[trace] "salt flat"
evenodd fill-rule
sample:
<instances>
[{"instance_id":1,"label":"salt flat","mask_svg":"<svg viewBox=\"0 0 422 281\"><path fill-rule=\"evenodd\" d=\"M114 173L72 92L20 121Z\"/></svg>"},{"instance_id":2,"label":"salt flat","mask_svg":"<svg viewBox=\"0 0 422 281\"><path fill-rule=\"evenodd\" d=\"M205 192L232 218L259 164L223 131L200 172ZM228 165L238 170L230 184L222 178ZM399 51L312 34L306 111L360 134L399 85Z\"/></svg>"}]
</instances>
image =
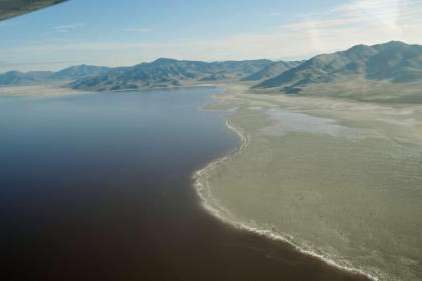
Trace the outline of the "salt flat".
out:
<instances>
[{"instance_id":1,"label":"salt flat","mask_svg":"<svg viewBox=\"0 0 422 281\"><path fill-rule=\"evenodd\" d=\"M232 221L240 222L247 227L264 230L285 238L302 249L322 256L338 265L358 269L382 280L420 280L422 276L422 222L417 214L422 214L422 107L416 105L364 103L327 98L295 97L280 95L247 95L242 87L228 87L226 95L221 97L210 108L236 108L235 112L230 116L230 124L247 136L248 144L243 151L222 162L210 172L208 179L213 208L218 209Z\"/></svg>"}]
</instances>

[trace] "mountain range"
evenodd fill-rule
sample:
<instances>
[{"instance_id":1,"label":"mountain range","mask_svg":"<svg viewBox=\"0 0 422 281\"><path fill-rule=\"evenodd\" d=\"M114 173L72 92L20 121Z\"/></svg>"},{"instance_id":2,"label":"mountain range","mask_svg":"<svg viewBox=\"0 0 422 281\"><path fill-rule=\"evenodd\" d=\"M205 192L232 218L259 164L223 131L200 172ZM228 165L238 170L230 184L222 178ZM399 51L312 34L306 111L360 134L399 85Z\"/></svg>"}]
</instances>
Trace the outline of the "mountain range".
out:
<instances>
[{"instance_id":1,"label":"mountain range","mask_svg":"<svg viewBox=\"0 0 422 281\"><path fill-rule=\"evenodd\" d=\"M128 67L118 67L112 68L88 65L81 65L69 67L56 72L42 71L21 72L15 71L10 71L0 75L0 85L19 85L32 84L55 81L69 81L68 86L77 89L98 91L132 89L138 89L179 86L187 83L212 82L226 80L239 80L262 70L275 63L272 61L263 59L258 60L208 62L168 59L170 58L160 58L152 62L140 64Z\"/></svg>"},{"instance_id":2,"label":"mountain range","mask_svg":"<svg viewBox=\"0 0 422 281\"><path fill-rule=\"evenodd\" d=\"M274 62L267 60L226 61L222 62L206 62L198 61L178 60L165 58L161 58L149 63L143 63L130 67L113 69L101 75L94 77L79 79L69 85L73 88L78 89L102 91L107 90L141 89L150 88L173 87L198 82L211 82L225 80L239 80L261 70Z\"/></svg>"},{"instance_id":3,"label":"mountain range","mask_svg":"<svg viewBox=\"0 0 422 281\"><path fill-rule=\"evenodd\" d=\"M421 87L422 83L422 45L411 45L397 41L391 41L386 43L369 46L365 45L356 45L347 50L328 54L321 54L304 61L288 61L254 60L211 62L180 60L161 58L149 63L142 63L134 66L113 68L85 65L73 66L56 72L34 71L25 73L12 71L0 75L0 85L10 85L40 83L51 81L67 81L67 86L76 89L98 91L141 89L182 86L203 83L223 81L242 81L249 84L254 93L280 93L310 95L325 95L368 99L383 92L391 96L398 95L399 92L422 101Z\"/></svg>"},{"instance_id":4,"label":"mountain range","mask_svg":"<svg viewBox=\"0 0 422 281\"><path fill-rule=\"evenodd\" d=\"M107 67L94 66L90 65L79 65L69 67L56 72L46 71L33 71L27 72L11 71L1 74L0 75L0 86L20 85L41 83L45 82L54 81L71 81L90 77L98 75L105 73L111 69Z\"/></svg>"},{"instance_id":5,"label":"mountain range","mask_svg":"<svg viewBox=\"0 0 422 281\"><path fill-rule=\"evenodd\" d=\"M387 81L395 83L404 83L422 81L422 45L409 45L402 42L392 41L387 43L370 46L362 45L357 45L345 51L341 51L330 54L319 55L312 58L295 67L288 70L270 79L263 81L253 88L301 88L318 83L327 83L358 78L375 81Z\"/></svg>"}]
</instances>

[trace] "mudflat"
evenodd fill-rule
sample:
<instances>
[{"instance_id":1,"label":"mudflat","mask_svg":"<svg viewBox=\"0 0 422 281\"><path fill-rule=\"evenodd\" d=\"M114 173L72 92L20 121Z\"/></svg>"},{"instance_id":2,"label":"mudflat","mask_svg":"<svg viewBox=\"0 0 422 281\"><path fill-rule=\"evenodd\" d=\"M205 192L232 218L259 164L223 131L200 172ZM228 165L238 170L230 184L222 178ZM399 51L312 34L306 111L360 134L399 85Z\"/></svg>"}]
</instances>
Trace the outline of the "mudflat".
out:
<instances>
[{"instance_id":1,"label":"mudflat","mask_svg":"<svg viewBox=\"0 0 422 281\"><path fill-rule=\"evenodd\" d=\"M219 97L216 104L212 105L208 109L233 109L229 122L247 141L247 145L238 153L232 155L207 172L207 191L202 191L209 208L233 223L270 236L288 241L302 251L319 257L344 269L360 271L375 279L386 280L420 280L422 276L422 222L416 214L422 214L422 106L405 104L386 104L348 101L332 98L277 95L249 95L243 86L226 86L227 94Z\"/></svg>"}]
</instances>

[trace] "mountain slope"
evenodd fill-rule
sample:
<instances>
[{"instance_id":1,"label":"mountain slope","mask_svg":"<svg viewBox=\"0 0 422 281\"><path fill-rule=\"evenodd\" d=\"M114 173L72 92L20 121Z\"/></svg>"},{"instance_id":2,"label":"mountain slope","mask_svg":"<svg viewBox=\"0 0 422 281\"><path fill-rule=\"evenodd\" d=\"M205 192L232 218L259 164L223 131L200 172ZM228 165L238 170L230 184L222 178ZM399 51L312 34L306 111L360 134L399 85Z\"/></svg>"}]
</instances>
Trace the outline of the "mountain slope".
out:
<instances>
[{"instance_id":1,"label":"mountain slope","mask_svg":"<svg viewBox=\"0 0 422 281\"><path fill-rule=\"evenodd\" d=\"M259 71L273 63L272 61L264 59L256 60L232 61L226 61L209 63L209 71L213 73L223 73L228 77L234 79L242 79L246 76L250 75Z\"/></svg>"},{"instance_id":2,"label":"mountain slope","mask_svg":"<svg viewBox=\"0 0 422 281\"><path fill-rule=\"evenodd\" d=\"M57 80L73 80L90 77L98 75L103 74L109 71L110 69L109 67L105 67L89 65L82 64L82 65L73 66L66 68L54 73L51 78Z\"/></svg>"},{"instance_id":3,"label":"mountain slope","mask_svg":"<svg viewBox=\"0 0 422 281\"><path fill-rule=\"evenodd\" d=\"M23 73L24 72L12 71L11 71L1 74L0 75L0 85L9 85L30 84L42 82L50 79L53 73L54 72L44 71L34 71Z\"/></svg>"},{"instance_id":4,"label":"mountain slope","mask_svg":"<svg viewBox=\"0 0 422 281\"><path fill-rule=\"evenodd\" d=\"M111 69L107 67L94 66L86 65L79 65L66 68L56 72L46 71L33 71L27 72L11 71L1 74L0 75L0 85L6 86L19 85L23 85L41 83L47 82L64 80L69 81L91 77L102 74L104 74Z\"/></svg>"},{"instance_id":5,"label":"mountain slope","mask_svg":"<svg viewBox=\"0 0 422 281\"><path fill-rule=\"evenodd\" d=\"M165 58L161 58L149 63L143 63L130 67L113 69L103 74L94 77L79 79L69 85L75 89L94 90L98 91L111 90L136 89L179 86L183 84L201 81L212 81L230 79L240 79L255 72L272 63L268 60L231 61L207 63L209 62L178 60Z\"/></svg>"},{"instance_id":6,"label":"mountain slope","mask_svg":"<svg viewBox=\"0 0 422 281\"><path fill-rule=\"evenodd\" d=\"M279 61L271 63L262 69L250 75L243 78L242 80L245 81L258 81L271 78L281 74L286 71L299 65L302 62L296 61Z\"/></svg>"},{"instance_id":7,"label":"mountain slope","mask_svg":"<svg viewBox=\"0 0 422 281\"><path fill-rule=\"evenodd\" d=\"M118 68L112 70L104 74L88 78L80 79L70 84L71 87L75 89L80 89L101 91L108 90L135 89L140 88L161 87L176 86L180 85L179 81L198 78L200 73L204 72L206 67L206 63L193 61L178 61L170 59L159 59L151 63L143 63L132 67Z\"/></svg>"},{"instance_id":8,"label":"mountain slope","mask_svg":"<svg viewBox=\"0 0 422 281\"><path fill-rule=\"evenodd\" d=\"M238 80L246 76L258 71L272 63L270 60L255 60L237 61L209 62L178 60L165 58L161 58L149 63L143 63L130 67L124 67L112 68L88 65L81 65L69 67L56 72L24 72L11 71L6 73L0 74L0 85L19 85L39 83L55 81L74 81L69 84L72 88L90 90L113 90L146 88L178 86L184 83L204 81Z\"/></svg>"},{"instance_id":9,"label":"mountain slope","mask_svg":"<svg viewBox=\"0 0 422 281\"><path fill-rule=\"evenodd\" d=\"M418 45L410 45L400 42L392 41L387 43L370 46L362 45L355 46L347 50L330 54L319 55L277 76L258 84L255 88L273 88L277 87L284 88L290 88L305 87L317 83L324 83L340 81L358 77L369 80L380 81L388 81L396 83L422 81L422 46Z\"/></svg>"}]
</instances>

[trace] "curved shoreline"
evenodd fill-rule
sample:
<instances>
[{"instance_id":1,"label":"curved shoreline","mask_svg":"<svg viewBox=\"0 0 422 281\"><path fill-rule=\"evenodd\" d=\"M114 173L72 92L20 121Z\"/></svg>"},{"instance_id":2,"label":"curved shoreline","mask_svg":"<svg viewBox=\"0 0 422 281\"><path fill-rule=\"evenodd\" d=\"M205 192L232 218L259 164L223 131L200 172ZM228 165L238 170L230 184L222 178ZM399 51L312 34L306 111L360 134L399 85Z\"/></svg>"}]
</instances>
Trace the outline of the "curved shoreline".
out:
<instances>
[{"instance_id":1,"label":"curved shoreline","mask_svg":"<svg viewBox=\"0 0 422 281\"><path fill-rule=\"evenodd\" d=\"M194 187L197 194L200 198L203 208L215 217L228 224L238 229L246 230L273 240L284 242L291 246L300 253L316 258L331 266L350 273L362 275L373 281L379 281L380 279L376 276L360 269L354 268L350 266L340 264L326 256L308 249L304 249L296 244L287 237L264 228L253 227L242 222L234 219L229 210L225 209L212 194L210 185L208 180L210 176L209 172L215 169L222 163L235 157L246 149L249 144L250 137L240 129L235 127L229 119L227 119L225 124L227 128L239 136L241 143L239 147L233 151L208 163L206 166L198 170L193 173Z\"/></svg>"}]
</instances>

